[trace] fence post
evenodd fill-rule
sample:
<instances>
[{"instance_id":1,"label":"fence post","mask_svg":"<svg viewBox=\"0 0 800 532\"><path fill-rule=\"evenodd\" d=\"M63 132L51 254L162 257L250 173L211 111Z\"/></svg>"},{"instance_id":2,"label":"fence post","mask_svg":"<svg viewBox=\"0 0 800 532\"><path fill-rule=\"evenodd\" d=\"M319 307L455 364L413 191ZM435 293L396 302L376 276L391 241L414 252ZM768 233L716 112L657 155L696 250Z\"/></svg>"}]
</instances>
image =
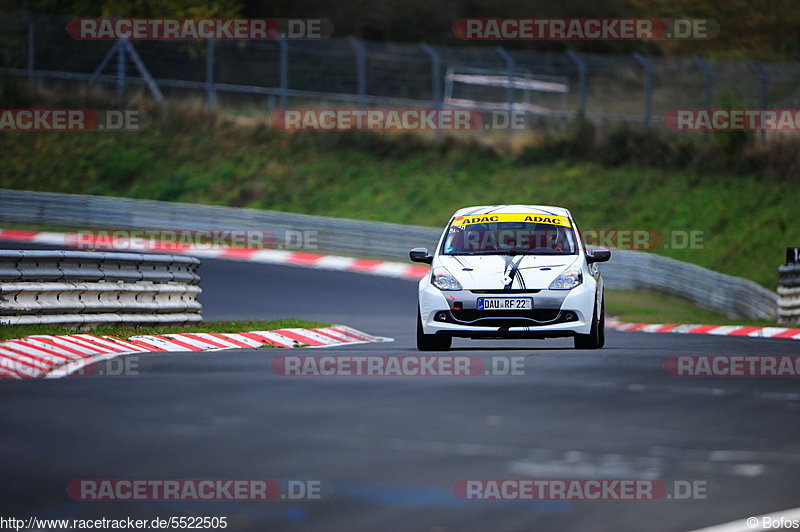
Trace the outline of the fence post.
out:
<instances>
[{"instance_id":1,"label":"fence post","mask_svg":"<svg viewBox=\"0 0 800 532\"><path fill-rule=\"evenodd\" d=\"M704 99L704 106L707 110L711 108L712 104L713 78L713 72L705 61L697 55L693 55L693 60L698 67L704 72L705 76ZM703 135L707 138L709 137L710 131L706 130Z\"/></svg>"},{"instance_id":2,"label":"fence post","mask_svg":"<svg viewBox=\"0 0 800 532\"><path fill-rule=\"evenodd\" d=\"M429 44L422 42L420 48L431 57L431 73L432 83L431 87L433 104L437 117L441 115L442 103L441 70L441 64L439 55ZM442 131L437 129L435 133L435 137L441 137Z\"/></svg>"},{"instance_id":3,"label":"fence post","mask_svg":"<svg viewBox=\"0 0 800 532\"><path fill-rule=\"evenodd\" d=\"M215 40L210 38L207 41L206 68L206 83L207 101L206 106L207 110L213 110L216 106L216 96L214 78L215 48Z\"/></svg>"},{"instance_id":4,"label":"fence post","mask_svg":"<svg viewBox=\"0 0 800 532\"><path fill-rule=\"evenodd\" d=\"M503 58L506 64L508 73L507 102L509 115L506 122L509 127L509 136L514 136L514 129L513 125L515 122L513 115L513 109L515 97L514 94L514 90L515 62L512 56L501 46L497 46L495 49L499 55Z\"/></svg>"},{"instance_id":5,"label":"fence post","mask_svg":"<svg viewBox=\"0 0 800 532\"><path fill-rule=\"evenodd\" d=\"M648 59L638 53L634 53L633 56L645 70L645 105L644 128L649 130L652 112L652 82L653 74L651 65Z\"/></svg>"},{"instance_id":6,"label":"fence post","mask_svg":"<svg viewBox=\"0 0 800 532\"><path fill-rule=\"evenodd\" d=\"M27 40L27 79L29 91L33 91L35 87L35 80L34 76L35 66L35 25L34 20L31 14L25 11L21 13L27 24L28 29Z\"/></svg>"},{"instance_id":7,"label":"fence post","mask_svg":"<svg viewBox=\"0 0 800 532\"><path fill-rule=\"evenodd\" d=\"M447 68L445 76L444 101L448 102L452 100L453 95L452 66Z\"/></svg>"},{"instance_id":8,"label":"fence post","mask_svg":"<svg viewBox=\"0 0 800 532\"><path fill-rule=\"evenodd\" d=\"M575 63L578 70L579 96L579 109L578 113L581 118L585 117L586 107L586 63L578 54L571 50L567 50L568 57Z\"/></svg>"},{"instance_id":9,"label":"fence post","mask_svg":"<svg viewBox=\"0 0 800 532\"><path fill-rule=\"evenodd\" d=\"M357 66L357 78L358 94L359 108L363 110L366 106L365 102L366 96L366 68L365 51L363 43L351 35L346 38L356 54Z\"/></svg>"},{"instance_id":10,"label":"fence post","mask_svg":"<svg viewBox=\"0 0 800 532\"><path fill-rule=\"evenodd\" d=\"M697 55L693 55L693 59L696 65L704 72L705 76L704 101L704 106L706 109L710 109L712 102L713 78L713 72L705 61Z\"/></svg>"},{"instance_id":11,"label":"fence post","mask_svg":"<svg viewBox=\"0 0 800 532\"><path fill-rule=\"evenodd\" d=\"M440 112L442 105L442 98L440 60L439 54L430 46L426 43L421 43L420 47L424 52L428 54L431 59L432 65L432 98L435 110Z\"/></svg>"},{"instance_id":12,"label":"fence post","mask_svg":"<svg viewBox=\"0 0 800 532\"><path fill-rule=\"evenodd\" d=\"M106 54L98 67L95 71L90 77L87 82L87 88L91 87L102 73L119 47L119 41L115 41L111 48L110 48Z\"/></svg>"},{"instance_id":13,"label":"fence post","mask_svg":"<svg viewBox=\"0 0 800 532\"><path fill-rule=\"evenodd\" d=\"M156 101L163 104L164 98L157 84L150 74L146 67L133 46L130 41L124 40L119 44L126 50L142 78Z\"/></svg>"},{"instance_id":14,"label":"fence post","mask_svg":"<svg viewBox=\"0 0 800 532\"><path fill-rule=\"evenodd\" d=\"M117 105L121 107L124 101L124 95L126 80L126 67L125 63L126 47L121 40L117 42Z\"/></svg>"},{"instance_id":15,"label":"fence post","mask_svg":"<svg viewBox=\"0 0 800 532\"><path fill-rule=\"evenodd\" d=\"M284 111L287 107L288 94L288 42L283 38L278 38L280 58L280 106Z\"/></svg>"},{"instance_id":16,"label":"fence post","mask_svg":"<svg viewBox=\"0 0 800 532\"><path fill-rule=\"evenodd\" d=\"M765 111L768 104L768 75L761 64L750 58L748 62L752 68L756 71L759 77L760 90L759 105L761 111ZM762 112L760 126L760 136L761 142L765 142L765 136L766 132L763 126L763 114Z\"/></svg>"},{"instance_id":17,"label":"fence post","mask_svg":"<svg viewBox=\"0 0 800 532\"><path fill-rule=\"evenodd\" d=\"M571 50L567 50L567 57L569 57L578 69L578 116L583 117L586 115L586 62L577 54Z\"/></svg>"},{"instance_id":18,"label":"fence post","mask_svg":"<svg viewBox=\"0 0 800 532\"><path fill-rule=\"evenodd\" d=\"M513 57L501 46L497 46L496 49L497 53L503 58L506 64L508 74L507 97L507 102L510 114L513 110L514 98L514 77L515 63Z\"/></svg>"}]
</instances>

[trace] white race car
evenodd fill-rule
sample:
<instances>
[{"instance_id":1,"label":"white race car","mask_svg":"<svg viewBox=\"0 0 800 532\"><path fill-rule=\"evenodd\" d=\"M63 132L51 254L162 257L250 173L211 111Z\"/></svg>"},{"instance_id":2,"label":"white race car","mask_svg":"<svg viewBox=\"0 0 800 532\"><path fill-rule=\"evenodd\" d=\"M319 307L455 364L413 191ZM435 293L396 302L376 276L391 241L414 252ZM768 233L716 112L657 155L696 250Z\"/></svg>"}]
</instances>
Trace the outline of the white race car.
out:
<instances>
[{"instance_id":1,"label":"white race car","mask_svg":"<svg viewBox=\"0 0 800 532\"><path fill-rule=\"evenodd\" d=\"M596 263L610 260L609 249L587 250L570 212L564 208L528 205L498 205L463 208L454 214L443 233L434 254L423 248L416 248L410 252L410 260L431 265L430 274L420 280L417 328L417 347L423 351L448 350L454 337L476 338L538 338L573 337L575 348L596 349L604 346L604 316L603 283Z\"/></svg>"}]
</instances>

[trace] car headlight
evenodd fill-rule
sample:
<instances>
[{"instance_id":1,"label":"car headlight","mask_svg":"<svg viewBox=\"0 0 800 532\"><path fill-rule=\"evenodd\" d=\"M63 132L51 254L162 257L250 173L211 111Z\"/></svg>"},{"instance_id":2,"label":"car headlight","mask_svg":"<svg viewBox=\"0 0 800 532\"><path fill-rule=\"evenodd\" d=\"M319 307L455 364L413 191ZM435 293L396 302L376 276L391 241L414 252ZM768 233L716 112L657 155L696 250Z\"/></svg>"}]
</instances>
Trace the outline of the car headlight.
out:
<instances>
[{"instance_id":1,"label":"car headlight","mask_svg":"<svg viewBox=\"0 0 800 532\"><path fill-rule=\"evenodd\" d=\"M437 288L444 291L460 290L463 288L451 273L443 267L439 266L432 269L431 279L431 283Z\"/></svg>"},{"instance_id":2,"label":"car headlight","mask_svg":"<svg viewBox=\"0 0 800 532\"><path fill-rule=\"evenodd\" d=\"M569 290L576 287L582 283L582 273L580 269L568 269L562 273L553 281L549 287L552 290Z\"/></svg>"}]
</instances>

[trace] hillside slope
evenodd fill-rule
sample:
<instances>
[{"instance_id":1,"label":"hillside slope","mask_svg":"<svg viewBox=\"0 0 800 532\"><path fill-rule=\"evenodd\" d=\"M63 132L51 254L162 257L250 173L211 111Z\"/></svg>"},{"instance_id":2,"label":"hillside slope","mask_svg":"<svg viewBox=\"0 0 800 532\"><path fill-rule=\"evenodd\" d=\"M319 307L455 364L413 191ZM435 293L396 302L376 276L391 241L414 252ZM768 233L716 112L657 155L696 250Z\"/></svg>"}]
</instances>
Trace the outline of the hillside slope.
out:
<instances>
[{"instance_id":1,"label":"hillside slope","mask_svg":"<svg viewBox=\"0 0 800 532\"><path fill-rule=\"evenodd\" d=\"M796 219L800 197L795 184L751 175L700 174L687 170L670 170L637 166L605 167L595 163L561 160L524 164L514 155L499 155L475 143L446 140L437 143L410 136L331 133L290 135L260 127L248 127L219 123L209 127L204 118L154 123L145 132L105 134L97 132L65 133L4 133L0 138L0 187L6 188L130 197L248 207L441 227L455 209L472 204L519 203L555 204L570 208L584 229L655 231L669 238L669 231L702 231L702 248L690 250L657 250L661 254L754 280L774 290L785 246L800 245L800 226Z\"/></svg>"}]
</instances>

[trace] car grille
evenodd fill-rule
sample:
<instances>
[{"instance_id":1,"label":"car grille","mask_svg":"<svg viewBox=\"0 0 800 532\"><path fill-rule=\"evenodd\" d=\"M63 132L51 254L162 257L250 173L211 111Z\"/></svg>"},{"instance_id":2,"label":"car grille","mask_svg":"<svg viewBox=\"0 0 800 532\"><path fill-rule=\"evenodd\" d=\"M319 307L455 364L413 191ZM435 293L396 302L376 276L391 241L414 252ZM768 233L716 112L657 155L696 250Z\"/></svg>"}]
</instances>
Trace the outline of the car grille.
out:
<instances>
[{"instance_id":1,"label":"car grille","mask_svg":"<svg viewBox=\"0 0 800 532\"><path fill-rule=\"evenodd\" d=\"M470 290L471 293L476 294L535 294L540 292L542 290L534 289L486 289L482 290Z\"/></svg>"},{"instance_id":2,"label":"car grille","mask_svg":"<svg viewBox=\"0 0 800 532\"><path fill-rule=\"evenodd\" d=\"M467 323L477 326L495 327L514 326L530 326L541 325L563 321L560 309L505 310L507 311L485 311L474 309L464 309L460 310L451 310L450 313L455 322Z\"/></svg>"}]
</instances>

